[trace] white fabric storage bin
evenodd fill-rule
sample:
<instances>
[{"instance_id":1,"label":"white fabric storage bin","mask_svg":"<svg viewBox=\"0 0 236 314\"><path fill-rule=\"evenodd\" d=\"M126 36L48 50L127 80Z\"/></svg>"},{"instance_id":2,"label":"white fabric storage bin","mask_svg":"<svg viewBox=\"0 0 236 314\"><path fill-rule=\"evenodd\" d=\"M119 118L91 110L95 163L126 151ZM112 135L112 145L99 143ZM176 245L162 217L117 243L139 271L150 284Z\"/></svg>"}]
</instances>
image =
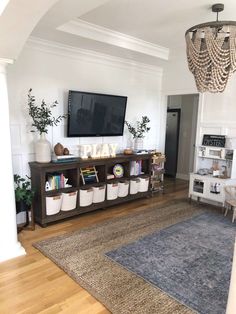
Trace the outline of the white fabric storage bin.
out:
<instances>
[{"instance_id":1,"label":"white fabric storage bin","mask_svg":"<svg viewBox=\"0 0 236 314\"><path fill-rule=\"evenodd\" d=\"M72 210L76 208L77 198L77 191L73 191L75 192L63 193L62 194L62 198L61 211L68 211Z\"/></svg>"},{"instance_id":2,"label":"white fabric storage bin","mask_svg":"<svg viewBox=\"0 0 236 314\"><path fill-rule=\"evenodd\" d=\"M83 207L91 205L93 201L93 189L91 188L87 189L81 189L80 192L80 206Z\"/></svg>"},{"instance_id":3,"label":"white fabric storage bin","mask_svg":"<svg viewBox=\"0 0 236 314\"><path fill-rule=\"evenodd\" d=\"M137 194L139 190L140 179L131 179L130 182L130 194Z\"/></svg>"},{"instance_id":4,"label":"white fabric storage bin","mask_svg":"<svg viewBox=\"0 0 236 314\"><path fill-rule=\"evenodd\" d=\"M140 192L144 192L148 191L149 183L149 177L142 177L144 178L140 178L139 189L138 191Z\"/></svg>"},{"instance_id":5,"label":"white fabric storage bin","mask_svg":"<svg viewBox=\"0 0 236 314\"><path fill-rule=\"evenodd\" d=\"M107 186L107 200L113 200L117 198L118 196L118 183L108 183Z\"/></svg>"},{"instance_id":6,"label":"white fabric storage bin","mask_svg":"<svg viewBox=\"0 0 236 314\"><path fill-rule=\"evenodd\" d=\"M46 215L52 215L56 214L60 212L62 199L62 195L60 194L61 195L47 196L46 197Z\"/></svg>"},{"instance_id":7,"label":"white fabric storage bin","mask_svg":"<svg viewBox=\"0 0 236 314\"><path fill-rule=\"evenodd\" d=\"M103 186L93 187L93 203L99 203L104 201L105 199L105 195L106 187L105 185L101 185Z\"/></svg>"},{"instance_id":8,"label":"white fabric storage bin","mask_svg":"<svg viewBox=\"0 0 236 314\"><path fill-rule=\"evenodd\" d=\"M127 181L120 181L118 184L118 197L126 197L128 195L129 189L129 181L125 180Z\"/></svg>"}]
</instances>

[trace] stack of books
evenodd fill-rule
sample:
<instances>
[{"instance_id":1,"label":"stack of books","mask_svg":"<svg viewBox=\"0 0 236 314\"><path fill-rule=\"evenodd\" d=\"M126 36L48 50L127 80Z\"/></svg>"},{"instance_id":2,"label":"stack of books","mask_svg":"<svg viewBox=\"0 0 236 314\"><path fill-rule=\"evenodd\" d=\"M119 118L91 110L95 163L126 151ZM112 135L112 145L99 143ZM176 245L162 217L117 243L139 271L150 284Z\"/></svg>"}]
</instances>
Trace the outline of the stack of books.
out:
<instances>
[{"instance_id":1,"label":"stack of books","mask_svg":"<svg viewBox=\"0 0 236 314\"><path fill-rule=\"evenodd\" d=\"M138 160L136 161L131 161L130 164L130 174L131 176L135 176L145 173L142 170L142 160Z\"/></svg>"},{"instance_id":2,"label":"stack of books","mask_svg":"<svg viewBox=\"0 0 236 314\"><path fill-rule=\"evenodd\" d=\"M62 173L52 173L47 175L47 180L45 188L45 190L51 190L64 188L68 187L72 187L71 186L70 184L67 184L68 178L65 178L64 174Z\"/></svg>"},{"instance_id":3,"label":"stack of books","mask_svg":"<svg viewBox=\"0 0 236 314\"><path fill-rule=\"evenodd\" d=\"M78 158L74 155L71 154L67 155L60 155L62 156L53 155L52 160L52 162L58 163L69 162L76 161L77 159Z\"/></svg>"}]
</instances>

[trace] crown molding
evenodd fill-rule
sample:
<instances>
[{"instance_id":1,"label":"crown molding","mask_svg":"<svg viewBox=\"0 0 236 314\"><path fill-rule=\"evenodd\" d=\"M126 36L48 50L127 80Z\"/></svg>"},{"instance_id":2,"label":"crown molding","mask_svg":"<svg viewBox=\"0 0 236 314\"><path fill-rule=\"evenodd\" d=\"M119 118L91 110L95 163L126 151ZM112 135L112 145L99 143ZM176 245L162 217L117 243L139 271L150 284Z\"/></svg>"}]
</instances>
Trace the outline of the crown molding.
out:
<instances>
[{"instance_id":1,"label":"crown molding","mask_svg":"<svg viewBox=\"0 0 236 314\"><path fill-rule=\"evenodd\" d=\"M107 28L84 21L80 19L76 19L68 22L58 27L57 30L69 33L75 35L112 45L138 52L164 60L168 60L169 56L169 49L131 36L127 35L123 33L117 32Z\"/></svg>"},{"instance_id":2,"label":"crown molding","mask_svg":"<svg viewBox=\"0 0 236 314\"><path fill-rule=\"evenodd\" d=\"M5 64L13 64L14 62L14 60L13 59L1 58L0 59L0 63Z\"/></svg>"},{"instance_id":3,"label":"crown molding","mask_svg":"<svg viewBox=\"0 0 236 314\"><path fill-rule=\"evenodd\" d=\"M93 51L62 44L57 42L46 40L39 38L31 36L26 43L25 47L28 48L48 53L52 54L80 60L92 63L101 64L109 66L115 66L121 68L126 68L145 73L154 75L158 77L161 77L163 73L163 69L160 67L138 62L128 59L113 56Z\"/></svg>"}]
</instances>

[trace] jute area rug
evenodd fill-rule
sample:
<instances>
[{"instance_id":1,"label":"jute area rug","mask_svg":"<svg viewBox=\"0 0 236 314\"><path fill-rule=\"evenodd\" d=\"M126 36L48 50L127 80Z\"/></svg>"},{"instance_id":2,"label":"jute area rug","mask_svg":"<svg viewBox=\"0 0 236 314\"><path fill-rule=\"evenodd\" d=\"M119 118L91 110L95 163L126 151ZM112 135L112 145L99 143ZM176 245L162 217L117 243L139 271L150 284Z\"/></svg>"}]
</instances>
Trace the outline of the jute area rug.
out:
<instances>
[{"instance_id":1,"label":"jute area rug","mask_svg":"<svg viewBox=\"0 0 236 314\"><path fill-rule=\"evenodd\" d=\"M113 313L117 313L121 314L126 313L175 314L179 313L183 314L194 313L190 308L188 308L156 287L155 287L140 277L111 261L105 254L110 251L132 242L144 236L199 214L205 210L214 211L214 209L206 206L195 204L190 204L183 200L181 201L174 201L164 206L154 208L150 208L138 213L128 215L124 217L112 219L100 224L65 235L55 237L35 243L34 246L59 266L81 286L87 290Z\"/></svg>"}]
</instances>

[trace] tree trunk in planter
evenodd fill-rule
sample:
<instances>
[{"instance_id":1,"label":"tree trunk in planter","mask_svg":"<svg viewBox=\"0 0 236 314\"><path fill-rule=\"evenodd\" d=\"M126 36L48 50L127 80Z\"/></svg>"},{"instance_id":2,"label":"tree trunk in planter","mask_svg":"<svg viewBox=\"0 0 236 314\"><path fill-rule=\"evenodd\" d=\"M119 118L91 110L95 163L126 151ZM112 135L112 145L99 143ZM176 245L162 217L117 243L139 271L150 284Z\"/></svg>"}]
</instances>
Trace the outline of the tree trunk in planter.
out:
<instances>
[{"instance_id":1,"label":"tree trunk in planter","mask_svg":"<svg viewBox=\"0 0 236 314\"><path fill-rule=\"evenodd\" d=\"M45 163L50 162L51 160L51 146L50 142L46 139L45 133L41 133L43 134L40 134L40 138L39 140L35 142L35 156L36 162Z\"/></svg>"}]
</instances>

